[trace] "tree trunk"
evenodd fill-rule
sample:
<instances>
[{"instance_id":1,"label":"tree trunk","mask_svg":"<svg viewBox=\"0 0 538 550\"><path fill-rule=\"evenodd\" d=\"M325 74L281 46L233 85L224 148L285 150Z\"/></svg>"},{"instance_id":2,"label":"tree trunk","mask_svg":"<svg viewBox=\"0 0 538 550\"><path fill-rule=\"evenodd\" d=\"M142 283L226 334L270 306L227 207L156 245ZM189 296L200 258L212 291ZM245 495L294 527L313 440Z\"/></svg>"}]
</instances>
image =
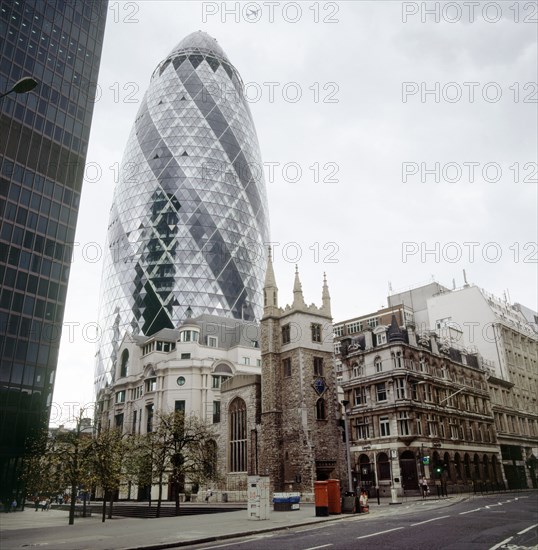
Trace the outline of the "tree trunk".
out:
<instances>
[{"instance_id":1,"label":"tree trunk","mask_svg":"<svg viewBox=\"0 0 538 550\"><path fill-rule=\"evenodd\" d=\"M179 516L180 514L180 503L179 486L178 475L176 470L174 473L174 478L173 483L175 498L175 516Z\"/></svg>"},{"instance_id":2,"label":"tree trunk","mask_svg":"<svg viewBox=\"0 0 538 550\"><path fill-rule=\"evenodd\" d=\"M106 506L107 502L106 497L107 497L107 493L105 490L103 496L102 515L102 522L105 522L106 516Z\"/></svg>"},{"instance_id":3,"label":"tree trunk","mask_svg":"<svg viewBox=\"0 0 538 550\"><path fill-rule=\"evenodd\" d=\"M69 514L69 525L73 525L74 523L75 510L76 498L77 490L77 486L75 482L72 482L71 489L71 498Z\"/></svg>"},{"instance_id":4,"label":"tree trunk","mask_svg":"<svg viewBox=\"0 0 538 550\"><path fill-rule=\"evenodd\" d=\"M159 476L159 480L158 484L159 484L158 498L156 514L156 518L159 518L160 516L161 505L162 499L162 479L163 477L162 472Z\"/></svg>"}]
</instances>

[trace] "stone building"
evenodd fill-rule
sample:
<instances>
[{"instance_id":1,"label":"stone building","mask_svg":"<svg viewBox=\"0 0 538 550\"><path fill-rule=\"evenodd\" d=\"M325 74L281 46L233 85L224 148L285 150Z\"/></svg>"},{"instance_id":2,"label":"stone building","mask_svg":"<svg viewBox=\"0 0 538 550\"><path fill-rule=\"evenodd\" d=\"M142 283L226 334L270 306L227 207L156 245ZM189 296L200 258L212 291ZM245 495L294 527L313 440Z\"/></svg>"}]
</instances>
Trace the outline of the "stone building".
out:
<instances>
[{"instance_id":1,"label":"stone building","mask_svg":"<svg viewBox=\"0 0 538 550\"><path fill-rule=\"evenodd\" d=\"M261 324L262 369L261 388L261 434L259 460L259 473L270 476L272 490L279 491L293 490L308 494L312 494L314 481L332 478L342 478L345 471L342 432L339 426L340 408L338 403L334 364L331 311L328 287L324 279L321 306L307 305L304 300L298 272L296 270L292 304L282 308L278 306L278 290L270 257L264 287L264 312Z\"/></svg>"},{"instance_id":2,"label":"stone building","mask_svg":"<svg viewBox=\"0 0 538 550\"><path fill-rule=\"evenodd\" d=\"M209 315L202 315L195 318L188 318L176 329L164 329L149 337L126 334L119 348L118 360L114 368L112 384L99 392L97 403L97 421L103 427L117 427L130 434L142 434L153 431L159 414L182 410L187 414L193 413L215 426L216 445L223 441L221 423L227 428L228 420L223 411L229 411L228 403L221 409L222 388L228 380L234 380L235 385L241 380L255 380L261 370L259 339L259 324ZM140 490L138 498L147 498L147 492ZM119 496L127 499L127 487Z\"/></svg>"},{"instance_id":3,"label":"stone building","mask_svg":"<svg viewBox=\"0 0 538 550\"><path fill-rule=\"evenodd\" d=\"M341 384L348 403L347 417L350 427L350 450L354 482L360 487L379 486L382 497L394 489L400 494L418 491L421 479L425 477L430 485L452 485L468 483L498 483L503 481L500 456L487 382L487 374L480 356L453 344L430 331L417 333L410 308L402 304L393 307L394 312L388 325L386 309L335 325Z\"/></svg>"},{"instance_id":4,"label":"stone building","mask_svg":"<svg viewBox=\"0 0 538 550\"><path fill-rule=\"evenodd\" d=\"M506 296L502 300L487 291L466 282L461 288L450 290L435 283L390 296L393 303L402 303L413 309L420 307L421 323L428 330L434 330L453 343L480 352L485 367L497 434L502 456L503 474L510 488L538 487L537 474L538 440L538 313L519 304L511 304Z\"/></svg>"}]
</instances>

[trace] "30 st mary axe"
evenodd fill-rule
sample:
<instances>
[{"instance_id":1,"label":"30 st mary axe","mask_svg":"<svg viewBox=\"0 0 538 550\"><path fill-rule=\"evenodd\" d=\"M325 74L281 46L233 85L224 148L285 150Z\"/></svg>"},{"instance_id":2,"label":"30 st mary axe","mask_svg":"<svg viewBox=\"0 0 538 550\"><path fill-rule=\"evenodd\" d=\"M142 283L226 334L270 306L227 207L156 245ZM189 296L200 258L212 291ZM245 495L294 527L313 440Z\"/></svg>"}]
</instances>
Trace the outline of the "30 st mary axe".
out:
<instances>
[{"instance_id":1,"label":"30 st mary axe","mask_svg":"<svg viewBox=\"0 0 538 550\"><path fill-rule=\"evenodd\" d=\"M216 40L204 32L198 31L184 38L156 68L135 120L124 154L119 182L115 190L108 230L108 243L102 280L100 322L102 333L96 364L96 391L102 388L112 377L117 348L126 331L136 334L150 335L161 329L176 327L190 310L196 315L205 313L240 319L259 319L262 311L262 295L266 256L264 245L269 239L268 209L259 146L250 109L244 96L241 78Z\"/></svg>"}]
</instances>

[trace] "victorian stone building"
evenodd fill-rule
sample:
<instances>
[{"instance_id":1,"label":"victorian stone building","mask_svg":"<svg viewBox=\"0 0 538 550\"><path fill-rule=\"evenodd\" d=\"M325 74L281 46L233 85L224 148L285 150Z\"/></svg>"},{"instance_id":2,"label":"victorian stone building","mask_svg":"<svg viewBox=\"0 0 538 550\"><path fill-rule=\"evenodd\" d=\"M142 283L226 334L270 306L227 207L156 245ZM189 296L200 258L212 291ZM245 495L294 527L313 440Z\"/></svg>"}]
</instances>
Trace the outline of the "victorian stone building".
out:
<instances>
[{"instance_id":1,"label":"victorian stone building","mask_svg":"<svg viewBox=\"0 0 538 550\"><path fill-rule=\"evenodd\" d=\"M441 338L433 331L417 332L410 307L401 304L394 307L388 324L388 310L383 310L335 325L341 384L348 402L347 420L350 424L350 449L354 483L363 487L379 486L381 495L388 495L393 488L399 493L418 491L422 477L430 485L452 485L468 483L503 483L500 448L497 443L492 408L488 390L487 371L480 356Z\"/></svg>"}]
</instances>

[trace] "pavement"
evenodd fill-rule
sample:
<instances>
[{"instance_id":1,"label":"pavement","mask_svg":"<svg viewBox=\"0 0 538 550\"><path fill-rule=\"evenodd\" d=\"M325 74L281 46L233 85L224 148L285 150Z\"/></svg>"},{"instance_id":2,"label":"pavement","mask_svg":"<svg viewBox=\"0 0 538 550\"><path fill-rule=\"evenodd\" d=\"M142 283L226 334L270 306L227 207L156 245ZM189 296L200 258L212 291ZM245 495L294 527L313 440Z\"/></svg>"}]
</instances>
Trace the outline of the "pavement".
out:
<instances>
[{"instance_id":1,"label":"pavement","mask_svg":"<svg viewBox=\"0 0 538 550\"><path fill-rule=\"evenodd\" d=\"M56 550L154 550L205 543L242 536L247 536L306 525L332 521L361 521L367 518L390 516L418 506L445 507L473 497L466 494L440 498L430 496L425 499L414 497L400 500L401 504L392 506L389 499L381 499L379 506L375 499L370 499L370 514L347 514L316 517L314 504L301 504L300 510L285 512L270 511L268 520L248 520L246 510L203 515L189 515L169 518L145 519L114 517L102 523L99 511L88 518L75 518L75 525L68 525L68 512L63 510L35 511L32 506L20 511L0 514L0 547L4 550L38 547L46 547Z\"/></svg>"}]
</instances>

